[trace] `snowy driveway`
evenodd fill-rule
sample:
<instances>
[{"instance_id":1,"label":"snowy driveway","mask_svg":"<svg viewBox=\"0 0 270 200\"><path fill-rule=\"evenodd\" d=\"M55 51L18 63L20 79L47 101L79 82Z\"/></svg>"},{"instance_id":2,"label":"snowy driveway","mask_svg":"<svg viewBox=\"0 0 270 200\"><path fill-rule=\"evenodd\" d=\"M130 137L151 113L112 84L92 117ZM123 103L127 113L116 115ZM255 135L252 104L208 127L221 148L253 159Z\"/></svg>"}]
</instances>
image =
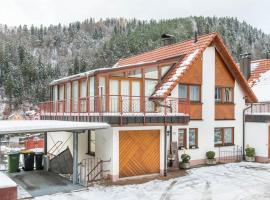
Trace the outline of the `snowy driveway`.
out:
<instances>
[{"instance_id":1,"label":"snowy driveway","mask_svg":"<svg viewBox=\"0 0 270 200\"><path fill-rule=\"evenodd\" d=\"M144 184L120 186L100 186L90 187L89 190L65 194L58 194L50 196L43 196L34 199L37 200L100 200L180 200L244 200L259 200L270 199L270 164L246 163L238 163L222 165L210 167L205 167L189 170L188 175L184 177L181 177L165 181L159 180L154 180Z\"/></svg>"}]
</instances>

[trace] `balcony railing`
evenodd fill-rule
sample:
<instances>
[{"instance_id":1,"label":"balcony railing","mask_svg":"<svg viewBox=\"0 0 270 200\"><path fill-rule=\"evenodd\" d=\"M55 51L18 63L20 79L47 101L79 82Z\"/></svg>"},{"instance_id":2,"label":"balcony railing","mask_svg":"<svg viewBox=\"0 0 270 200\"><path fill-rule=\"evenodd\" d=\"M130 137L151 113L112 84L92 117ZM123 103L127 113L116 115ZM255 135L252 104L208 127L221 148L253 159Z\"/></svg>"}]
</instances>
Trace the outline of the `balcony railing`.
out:
<instances>
[{"instance_id":1,"label":"balcony railing","mask_svg":"<svg viewBox=\"0 0 270 200\"><path fill-rule=\"evenodd\" d=\"M247 105L249 106L251 106L247 109L246 114L253 115L270 115L270 102L262 102L258 103L255 103Z\"/></svg>"},{"instance_id":2,"label":"balcony railing","mask_svg":"<svg viewBox=\"0 0 270 200\"><path fill-rule=\"evenodd\" d=\"M143 115L152 114L161 115L180 114L189 115L189 102L187 99L177 98L168 98L158 104L150 100L149 101L149 97L132 96L126 96L111 95L107 96L102 96L88 97L77 99L69 99L54 101L49 101L40 103L39 106L42 115L64 115L68 114L73 115L92 115L96 114L121 115Z\"/></svg>"}]
</instances>

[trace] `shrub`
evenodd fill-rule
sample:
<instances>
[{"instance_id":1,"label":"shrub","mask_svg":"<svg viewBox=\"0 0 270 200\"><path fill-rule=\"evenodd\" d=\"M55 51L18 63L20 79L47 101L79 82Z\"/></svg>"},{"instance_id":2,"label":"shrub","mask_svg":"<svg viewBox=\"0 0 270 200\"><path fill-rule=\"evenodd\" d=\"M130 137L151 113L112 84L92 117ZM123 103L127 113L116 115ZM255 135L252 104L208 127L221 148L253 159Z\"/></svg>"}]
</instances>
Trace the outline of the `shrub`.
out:
<instances>
[{"instance_id":1,"label":"shrub","mask_svg":"<svg viewBox=\"0 0 270 200\"><path fill-rule=\"evenodd\" d=\"M190 158L191 159L190 155L186 154L183 154L181 155L182 163L189 163Z\"/></svg>"},{"instance_id":2,"label":"shrub","mask_svg":"<svg viewBox=\"0 0 270 200\"><path fill-rule=\"evenodd\" d=\"M249 147L249 146L245 149L246 155L246 156L250 157L254 157L255 155L255 148Z\"/></svg>"},{"instance_id":3,"label":"shrub","mask_svg":"<svg viewBox=\"0 0 270 200\"><path fill-rule=\"evenodd\" d=\"M210 151L206 152L206 155L207 159L214 159L215 157L215 152L213 151Z\"/></svg>"}]
</instances>

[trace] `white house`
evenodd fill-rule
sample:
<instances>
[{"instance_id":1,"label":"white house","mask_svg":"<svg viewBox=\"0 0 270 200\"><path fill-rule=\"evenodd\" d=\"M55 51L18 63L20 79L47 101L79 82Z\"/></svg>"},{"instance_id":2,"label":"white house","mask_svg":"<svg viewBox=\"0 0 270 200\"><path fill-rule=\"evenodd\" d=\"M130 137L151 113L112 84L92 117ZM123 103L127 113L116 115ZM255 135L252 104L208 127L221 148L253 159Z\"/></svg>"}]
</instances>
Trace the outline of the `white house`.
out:
<instances>
[{"instance_id":1,"label":"white house","mask_svg":"<svg viewBox=\"0 0 270 200\"><path fill-rule=\"evenodd\" d=\"M178 154L179 158L186 148L191 157L191 165L205 164L205 153L210 150L215 151L218 158L220 155L220 149L229 150L238 146L243 147L243 112L246 102L255 103L257 99L219 35L215 33L200 36L195 40L190 40L165 46L151 51L120 60L111 68L102 68L56 80L51 83L52 96L51 101L40 103L41 119L87 121L103 121L110 124L111 128L79 135L79 160L95 157L110 161L104 164L109 176L115 181L120 178L166 172L168 160ZM60 137L59 133L56 138L48 134L48 150L58 141L63 141L62 150L71 145L69 133L63 133Z\"/></svg>"},{"instance_id":2,"label":"white house","mask_svg":"<svg viewBox=\"0 0 270 200\"><path fill-rule=\"evenodd\" d=\"M255 60L251 62L250 69L250 73L248 76L248 82L258 99L259 103L252 104L246 111L246 129L245 133L246 137L246 144L248 144L255 148L256 154L256 160L260 162L269 162L270 154L270 93L270 59L264 59L260 60Z\"/></svg>"}]
</instances>

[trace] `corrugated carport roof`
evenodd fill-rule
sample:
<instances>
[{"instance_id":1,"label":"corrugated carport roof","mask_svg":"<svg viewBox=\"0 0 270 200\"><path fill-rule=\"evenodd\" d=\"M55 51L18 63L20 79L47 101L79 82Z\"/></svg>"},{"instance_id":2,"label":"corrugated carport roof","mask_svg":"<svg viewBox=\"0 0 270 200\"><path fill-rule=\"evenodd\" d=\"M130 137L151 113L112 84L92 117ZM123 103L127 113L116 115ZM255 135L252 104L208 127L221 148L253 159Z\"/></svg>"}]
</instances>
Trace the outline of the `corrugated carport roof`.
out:
<instances>
[{"instance_id":1,"label":"corrugated carport roof","mask_svg":"<svg viewBox=\"0 0 270 200\"><path fill-rule=\"evenodd\" d=\"M108 128L111 126L110 125L106 123L92 122L79 122L67 121L47 120L13 120L9 121L0 121L0 135L8 134L23 133L30 133L47 132L51 132L66 131L75 132L87 130L102 129Z\"/></svg>"}]
</instances>

